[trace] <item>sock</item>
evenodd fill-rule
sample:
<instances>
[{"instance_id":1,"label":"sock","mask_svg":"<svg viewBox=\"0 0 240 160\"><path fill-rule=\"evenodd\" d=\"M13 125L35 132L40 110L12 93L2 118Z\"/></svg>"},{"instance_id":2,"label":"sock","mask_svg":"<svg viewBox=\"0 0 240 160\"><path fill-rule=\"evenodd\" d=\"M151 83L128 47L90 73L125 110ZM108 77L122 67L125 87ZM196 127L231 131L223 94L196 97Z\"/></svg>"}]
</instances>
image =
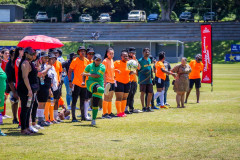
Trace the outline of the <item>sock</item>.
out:
<instances>
[{"instance_id":1,"label":"sock","mask_svg":"<svg viewBox=\"0 0 240 160\"><path fill-rule=\"evenodd\" d=\"M49 109L50 117L50 121L53 121L54 119L54 106L50 105Z\"/></svg>"},{"instance_id":2,"label":"sock","mask_svg":"<svg viewBox=\"0 0 240 160\"><path fill-rule=\"evenodd\" d=\"M117 110L117 114L123 113L121 111L121 101L115 101L116 108Z\"/></svg>"},{"instance_id":3,"label":"sock","mask_svg":"<svg viewBox=\"0 0 240 160\"><path fill-rule=\"evenodd\" d=\"M122 100L121 103L121 112L124 112L125 111L126 103L127 105L127 100Z\"/></svg>"},{"instance_id":4,"label":"sock","mask_svg":"<svg viewBox=\"0 0 240 160\"><path fill-rule=\"evenodd\" d=\"M44 121L44 109L37 109L37 113L38 121L40 122Z\"/></svg>"},{"instance_id":5,"label":"sock","mask_svg":"<svg viewBox=\"0 0 240 160\"><path fill-rule=\"evenodd\" d=\"M49 111L51 104L51 102L46 102L45 107L44 113L45 117L45 121L48 121L49 119Z\"/></svg>"},{"instance_id":6,"label":"sock","mask_svg":"<svg viewBox=\"0 0 240 160\"><path fill-rule=\"evenodd\" d=\"M108 102L108 114L111 114L112 112L112 102Z\"/></svg>"},{"instance_id":7,"label":"sock","mask_svg":"<svg viewBox=\"0 0 240 160\"><path fill-rule=\"evenodd\" d=\"M130 106L126 106L125 109L125 111L128 111L128 107Z\"/></svg>"},{"instance_id":8,"label":"sock","mask_svg":"<svg viewBox=\"0 0 240 160\"><path fill-rule=\"evenodd\" d=\"M103 115L106 115L104 114L109 113L107 112L108 108L108 104L109 102L103 100L102 106L103 110Z\"/></svg>"},{"instance_id":9,"label":"sock","mask_svg":"<svg viewBox=\"0 0 240 160\"><path fill-rule=\"evenodd\" d=\"M98 87L97 90L97 92L102 93L104 93L104 88L102 87Z\"/></svg>"},{"instance_id":10,"label":"sock","mask_svg":"<svg viewBox=\"0 0 240 160\"><path fill-rule=\"evenodd\" d=\"M6 114L6 103L4 103L4 109L2 113L2 116L5 116Z\"/></svg>"},{"instance_id":11,"label":"sock","mask_svg":"<svg viewBox=\"0 0 240 160\"><path fill-rule=\"evenodd\" d=\"M158 98L160 96L161 92L156 92L154 95L154 100Z\"/></svg>"},{"instance_id":12,"label":"sock","mask_svg":"<svg viewBox=\"0 0 240 160\"><path fill-rule=\"evenodd\" d=\"M54 110L54 119L56 120L58 116L58 110Z\"/></svg>"},{"instance_id":13,"label":"sock","mask_svg":"<svg viewBox=\"0 0 240 160\"><path fill-rule=\"evenodd\" d=\"M89 101L85 101L84 104L84 113L86 119L88 117L88 113Z\"/></svg>"},{"instance_id":14,"label":"sock","mask_svg":"<svg viewBox=\"0 0 240 160\"><path fill-rule=\"evenodd\" d=\"M96 120L97 115L98 111L98 107L92 107L92 119L95 120Z\"/></svg>"},{"instance_id":15,"label":"sock","mask_svg":"<svg viewBox=\"0 0 240 160\"><path fill-rule=\"evenodd\" d=\"M161 106L164 106L164 90L163 90L160 95L160 100Z\"/></svg>"},{"instance_id":16,"label":"sock","mask_svg":"<svg viewBox=\"0 0 240 160\"><path fill-rule=\"evenodd\" d=\"M19 105L18 112L19 125L21 126L21 121L20 116L21 112L21 108Z\"/></svg>"}]
</instances>

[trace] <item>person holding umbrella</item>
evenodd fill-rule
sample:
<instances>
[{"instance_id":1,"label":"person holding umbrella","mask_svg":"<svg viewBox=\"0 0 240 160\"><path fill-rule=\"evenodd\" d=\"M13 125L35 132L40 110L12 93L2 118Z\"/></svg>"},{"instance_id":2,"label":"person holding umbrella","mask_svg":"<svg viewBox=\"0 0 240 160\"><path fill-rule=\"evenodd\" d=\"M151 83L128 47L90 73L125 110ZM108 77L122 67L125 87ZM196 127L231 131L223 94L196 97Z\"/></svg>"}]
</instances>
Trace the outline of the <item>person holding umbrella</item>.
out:
<instances>
[{"instance_id":1,"label":"person holding umbrella","mask_svg":"<svg viewBox=\"0 0 240 160\"><path fill-rule=\"evenodd\" d=\"M36 93L39 88L37 74L38 76L38 72L37 70L32 62L32 61L36 59L36 52L30 47L28 47L24 49L24 54L21 61L19 65L18 80L18 85L17 89L21 102L21 116L20 114L21 122L21 133L26 135L30 135L33 133L29 128L29 122L31 111L32 106L35 99Z\"/></svg>"}]
</instances>

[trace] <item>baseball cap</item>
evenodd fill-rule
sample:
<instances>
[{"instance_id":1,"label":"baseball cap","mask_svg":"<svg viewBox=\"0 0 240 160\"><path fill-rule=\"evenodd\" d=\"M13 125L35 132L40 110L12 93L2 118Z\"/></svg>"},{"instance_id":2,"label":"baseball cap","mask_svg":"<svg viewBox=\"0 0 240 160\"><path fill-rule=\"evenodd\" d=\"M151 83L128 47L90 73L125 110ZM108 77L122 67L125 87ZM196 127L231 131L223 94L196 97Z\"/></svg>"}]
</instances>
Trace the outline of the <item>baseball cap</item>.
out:
<instances>
[{"instance_id":1,"label":"baseball cap","mask_svg":"<svg viewBox=\"0 0 240 160\"><path fill-rule=\"evenodd\" d=\"M50 52L48 54L49 59L50 58L57 58L54 53Z\"/></svg>"},{"instance_id":2,"label":"baseball cap","mask_svg":"<svg viewBox=\"0 0 240 160\"><path fill-rule=\"evenodd\" d=\"M78 49L78 51L83 50L85 50L86 52L86 50L85 46L80 46Z\"/></svg>"},{"instance_id":3,"label":"baseball cap","mask_svg":"<svg viewBox=\"0 0 240 160\"><path fill-rule=\"evenodd\" d=\"M87 53L95 53L93 48L88 48L87 51Z\"/></svg>"},{"instance_id":4,"label":"baseball cap","mask_svg":"<svg viewBox=\"0 0 240 160\"><path fill-rule=\"evenodd\" d=\"M99 54L95 54L93 58L93 60L101 59L102 61L102 56Z\"/></svg>"}]
</instances>

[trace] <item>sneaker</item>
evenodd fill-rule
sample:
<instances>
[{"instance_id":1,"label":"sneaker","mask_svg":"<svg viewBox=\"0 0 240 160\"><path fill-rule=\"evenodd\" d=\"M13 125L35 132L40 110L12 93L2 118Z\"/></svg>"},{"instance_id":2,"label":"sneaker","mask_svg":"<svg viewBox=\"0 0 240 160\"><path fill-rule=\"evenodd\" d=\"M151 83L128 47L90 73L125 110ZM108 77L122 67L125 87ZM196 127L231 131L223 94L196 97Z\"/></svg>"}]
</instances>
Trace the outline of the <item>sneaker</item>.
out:
<instances>
[{"instance_id":1,"label":"sneaker","mask_svg":"<svg viewBox=\"0 0 240 160\"><path fill-rule=\"evenodd\" d=\"M12 123L13 121L13 124L19 124L19 121L17 119L13 119Z\"/></svg>"},{"instance_id":2,"label":"sneaker","mask_svg":"<svg viewBox=\"0 0 240 160\"><path fill-rule=\"evenodd\" d=\"M109 92L111 85L110 83L107 83L104 90L104 94L107 95L109 94Z\"/></svg>"},{"instance_id":3,"label":"sneaker","mask_svg":"<svg viewBox=\"0 0 240 160\"><path fill-rule=\"evenodd\" d=\"M154 112L153 109L152 111L150 107L149 106L146 110L146 112Z\"/></svg>"},{"instance_id":4,"label":"sneaker","mask_svg":"<svg viewBox=\"0 0 240 160\"><path fill-rule=\"evenodd\" d=\"M0 129L0 136L8 136L2 132L1 131Z\"/></svg>"},{"instance_id":5,"label":"sneaker","mask_svg":"<svg viewBox=\"0 0 240 160\"><path fill-rule=\"evenodd\" d=\"M106 114L102 115L102 119L111 119L113 117L109 116L106 112Z\"/></svg>"},{"instance_id":6,"label":"sneaker","mask_svg":"<svg viewBox=\"0 0 240 160\"><path fill-rule=\"evenodd\" d=\"M41 126L37 124L33 126L35 128L39 130L40 129L44 129L44 127L41 127Z\"/></svg>"},{"instance_id":7,"label":"sneaker","mask_svg":"<svg viewBox=\"0 0 240 160\"><path fill-rule=\"evenodd\" d=\"M112 118L117 117L117 116L112 113L108 115L112 117Z\"/></svg>"},{"instance_id":8,"label":"sneaker","mask_svg":"<svg viewBox=\"0 0 240 160\"><path fill-rule=\"evenodd\" d=\"M72 119L72 122L80 122L76 119Z\"/></svg>"},{"instance_id":9,"label":"sneaker","mask_svg":"<svg viewBox=\"0 0 240 160\"><path fill-rule=\"evenodd\" d=\"M146 109L146 107L143 107L142 111L145 112L146 112L147 107Z\"/></svg>"},{"instance_id":10,"label":"sneaker","mask_svg":"<svg viewBox=\"0 0 240 160\"><path fill-rule=\"evenodd\" d=\"M160 108L168 109L168 107L166 106L161 106Z\"/></svg>"},{"instance_id":11,"label":"sneaker","mask_svg":"<svg viewBox=\"0 0 240 160\"><path fill-rule=\"evenodd\" d=\"M59 122L55 120L51 121L53 124L59 124Z\"/></svg>"},{"instance_id":12,"label":"sneaker","mask_svg":"<svg viewBox=\"0 0 240 160\"><path fill-rule=\"evenodd\" d=\"M51 125L52 124L53 124L49 119L48 121L45 121Z\"/></svg>"},{"instance_id":13,"label":"sneaker","mask_svg":"<svg viewBox=\"0 0 240 160\"><path fill-rule=\"evenodd\" d=\"M116 117L122 117L122 114L120 113L116 115L118 116Z\"/></svg>"},{"instance_id":14,"label":"sneaker","mask_svg":"<svg viewBox=\"0 0 240 160\"><path fill-rule=\"evenodd\" d=\"M50 126L50 123L43 121L42 122L38 122L38 125L42 127L46 127Z\"/></svg>"},{"instance_id":15,"label":"sneaker","mask_svg":"<svg viewBox=\"0 0 240 160\"><path fill-rule=\"evenodd\" d=\"M56 121L60 123L64 122L65 121L61 120L58 116L56 119Z\"/></svg>"},{"instance_id":16,"label":"sneaker","mask_svg":"<svg viewBox=\"0 0 240 160\"><path fill-rule=\"evenodd\" d=\"M159 108L155 106L150 108L153 109L159 110Z\"/></svg>"},{"instance_id":17,"label":"sneaker","mask_svg":"<svg viewBox=\"0 0 240 160\"><path fill-rule=\"evenodd\" d=\"M5 117L6 119L9 118L13 118L10 116L6 115L2 116Z\"/></svg>"},{"instance_id":18,"label":"sneaker","mask_svg":"<svg viewBox=\"0 0 240 160\"><path fill-rule=\"evenodd\" d=\"M70 110L71 110L71 106L68 106L67 109Z\"/></svg>"},{"instance_id":19,"label":"sneaker","mask_svg":"<svg viewBox=\"0 0 240 160\"><path fill-rule=\"evenodd\" d=\"M92 120L91 125L94 126L96 125L96 121L94 120Z\"/></svg>"},{"instance_id":20,"label":"sneaker","mask_svg":"<svg viewBox=\"0 0 240 160\"><path fill-rule=\"evenodd\" d=\"M161 104L159 103L157 103L157 106L161 106Z\"/></svg>"},{"instance_id":21,"label":"sneaker","mask_svg":"<svg viewBox=\"0 0 240 160\"><path fill-rule=\"evenodd\" d=\"M4 116L2 116L2 120L8 119Z\"/></svg>"},{"instance_id":22,"label":"sneaker","mask_svg":"<svg viewBox=\"0 0 240 160\"><path fill-rule=\"evenodd\" d=\"M124 112L120 113L122 114L122 117L127 117L127 116Z\"/></svg>"},{"instance_id":23,"label":"sneaker","mask_svg":"<svg viewBox=\"0 0 240 160\"><path fill-rule=\"evenodd\" d=\"M138 109L134 109L134 110L130 112L135 113L141 113L144 112Z\"/></svg>"},{"instance_id":24,"label":"sneaker","mask_svg":"<svg viewBox=\"0 0 240 160\"><path fill-rule=\"evenodd\" d=\"M39 131L37 129L32 126L29 126L29 128L33 133L37 133Z\"/></svg>"},{"instance_id":25,"label":"sneaker","mask_svg":"<svg viewBox=\"0 0 240 160\"><path fill-rule=\"evenodd\" d=\"M85 121L91 121L92 119L91 118L87 116L85 119Z\"/></svg>"},{"instance_id":26,"label":"sneaker","mask_svg":"<svg viewBox=\"0 0 240 160\"><path fill-rule=\"evenodd\" d=\"M165 106L170 106L170 104L166 103L165 102Z\"/></svg>"},{"instance_id":27,"label":"sneaker","mask_svg":"<svg viewBox=\"0 0 240 160\"><path fill-rule=\"evenodd\" d=\"M132 114L132 112L131 112L127 110L128 111L123 112L126 114Z\"/></svg>"}]
</instances>

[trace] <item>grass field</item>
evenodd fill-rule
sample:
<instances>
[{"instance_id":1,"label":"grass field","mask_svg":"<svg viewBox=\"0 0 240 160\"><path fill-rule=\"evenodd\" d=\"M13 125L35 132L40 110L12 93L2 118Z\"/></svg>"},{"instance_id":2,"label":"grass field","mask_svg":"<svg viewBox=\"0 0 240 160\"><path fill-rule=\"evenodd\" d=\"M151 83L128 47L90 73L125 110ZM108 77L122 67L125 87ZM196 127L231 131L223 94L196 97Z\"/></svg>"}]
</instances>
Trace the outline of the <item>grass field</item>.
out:
<instances>
[{"instance_id":1,"label":"grass field","mask_svg":"<svg viewBox=\"0 0 240 160\"><path fill-rule=\"evenodd\" d=\"M125 118L118 118L110 120L97 119L97 127L91 127L89 122L70 123L70 121L48 127L33 136L24 136L20 135L16 125L11 124L11 119L4 120L4 125L0 126L4 133L9 135L5 137L0 137L0 159L77 159L177 159L240 159L240 98L239 94L240 86L240 64L213 64L214 72L214 88L212 93L210 84L202 84L200 103L196 104L195 90L191 95L186 109L176 109L175 94L171 88L169 89L168 100L172 107L167 110L161 110L150 113L142 113L131 115ZM140 108L139 91L135 97L135 108ZM11 116L10 105L8 101L7 113ZM102 114L100 110L98 117ZM114 112L116 112L114 104ZM78 110L77 114L81 113Z\"/></svg>"}]
</instances>

